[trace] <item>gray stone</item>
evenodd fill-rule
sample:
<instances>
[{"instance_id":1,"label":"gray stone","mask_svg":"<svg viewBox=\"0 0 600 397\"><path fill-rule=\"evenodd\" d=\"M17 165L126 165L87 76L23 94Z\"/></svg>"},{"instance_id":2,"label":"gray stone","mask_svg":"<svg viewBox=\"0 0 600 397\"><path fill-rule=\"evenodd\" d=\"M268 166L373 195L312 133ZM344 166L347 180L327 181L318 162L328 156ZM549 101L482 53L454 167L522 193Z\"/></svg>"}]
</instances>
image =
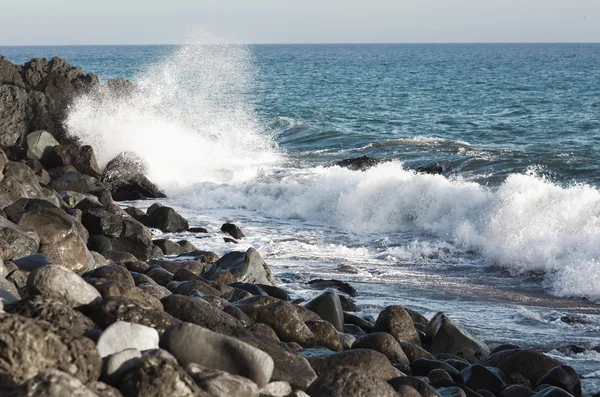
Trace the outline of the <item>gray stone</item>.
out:
<instances>
[{"instance_id":1,"label":"gray stone","mask_svg":"<svg viewBox=\"0 0 600 397\"><path fill-rule=\"evenodd\" d=\"M421 342L410 315L402 306L389 306L380 312L380 313L375 323L374 332L385 332L389 333L399 342L408 342L420 346Z\"/></svg>"},{"instance_id":2,"label":"gray stone","mask_svg":"<svg viewBox=\"0 0 600 397\"><path fill-rule=\"evenodd\" d=\"M40 243L40 238L37 232L33 229L22 227L10 221L3 217L0 217L0 238L6 241L11 247L13 251L13 257L18 258L36 253L38 252Z\"/></svg>"},{"instance_id":3,"label":"gray stone","mask_svg":"<svg viewBox=\"0 0 600 397\"><path fill-rule=\"evenodd\" d=\"M142 355L140 351L134 348L129 348L108 356L104 360L104 364L102 376L103 381L110 385L117 386L119 382L126 373L136 368L140 365Z\"/></svg>"},{"instance_id":4,"label":"gray stone","mask_svg":"<svg viewBox=\"0 0 600 397\"><path fill-rule=\"evenodd\" d=\"M447 353L455 355L465 359L471 363L476 363L486 358L490 353L488 346L476 339L467 332L461 329L442 313L437 313L431 320L427 329L427 336L430 341L430 352L435 355L441 353Z\"/></svg>"},{"instance_id":5,"label":"gray stone","mask_svg":"<svg viewBox=\"0 0 600 397\"><path fill-rule=\"evenodd\" d=\"M254 248L250 248L245 252L233 251L225 255L207 270L208 277L214 277L219 271L228 271L236 277L237 281L249 283L253 284L257 283L269 285L276 285L275 279L271 272L269 265L264 261L258 252Z\"/></svg>"},{"instance_id":6,"label":"gray stone","mask_svg":"<svg viewBox=\"0 0 600 397\"><path fill-rule=\"evenodd\" d=\"M264 387L270 380L274 366L273 360L269 355L258 349L237 339L219 334L194 324L183 323L170 327L163 336L161 343L183 364L195 363L212 368L226 371L232 374L244 376L253 381L260 387Z\"/></svg>"},{"instance_id":7,"label":"gray stone","mask_svg":"<svg viewBox=\"0 0 600 397\"><path fill-rule=\"evenodd\" d=\"M37 269L30 273L27 280L27 290L32 295L40 295L65 301L65 302L74 307L89 304L101 299L99 292L93 287L85 282L81 277L63 266L55 265L50 265Z\"/></svg>"},{"instance_id":8,"label":"gray stone","mask_svg":"<svg viewBox=\"0 0 600 397\"><path fill-rule=\"evenodd\" d=\"M43 130L39 130L28 134L26 138L27 150L27 157L30 159L40 160L48 156L48 154L54 146L59 145L59 142L48 132Z\"/></svg>"},{"instance_id":9,"label":"gray stone","mask_svg":"<svg viewBox=\"0 0 600 397\"><path fill-rule=\"evenodd\" d=\"M316 313L323 319L331 323L339 332L343 332L344 316L340 299L337 293L330 291L325 291L307 302L303 303L302 306Z\"/></svg>"},{"instance_id":10,"label":"gray stone","mask_svg":"<svg viewBox=\"0 0 600 397\"><path fill-rule=\"evenodd\" d=\"M39 373L34 377L26 382L16 389L3 395L6 397L94 397L99 397L78 379L64 372L55 369L51 369L46 372Z\"/></svg>"},{"instance_id":11,"label":"gray stone","mask_svg":"<svg viewBox=\"0 0 600 397\"><path fill-rule=\"evenodd\" d=\"M390 385L380 378L371 373L353 369L345 368L336 368L323 374L308 388L307 393L312 397L398 397L398 395Z\"/></svg>"},{"instance_id":12,"label":"gray stone","mask_svg":"<svg viewBox=\"0 0 600 397\"><path fill-rule=\"evenodd\" d=\"M342 352L333 354L329 352L323 355L317 355L306 357L315 371L319 376L324 374L329 371L339 368L343 368L360 371L371 374L386 381L396 377L400 376L400 372L390 364L389 360L382 354L373 350L367 349L353 349ZM306 355L304 350L302 353Z\"/></svg>"},{"instance_id":13,"label":"gray stone","mask_svg":"<svg viewBox=\"0 0 600 397\"><path fill-rule=\"evenodd\" d=\"M405 365L409 365L410 363L407 357L394 337L387 333L372 333L374 334L369 334L357 340L352 346L352 348L363 348L372 349L385 355L389 359L391 363L399 363Z\"/></svg>"},{"instance_id":14,"label":"gray stone","mask_svg":"<svg viewBox=\"0 0 600 397\"><path fill-rule=\"evenodd\" d=\"M102 358L122 351L128 349L146 350L158 348L159 338L158 332L154 329L143 325L125 322L121 321L117 321L104 330L98 341L97 348Z\"/></svg>"},{"instance_id":15,"label":"gray stone","mask_svg":"<svg viewBox=\"0 0 600 397\"><path fill-rule=\"evenodd\" d=\"M285 397L292 393L292 389L291 385L287 382L281 381L275 381L277 382L272 382L268 384L260 390L260 397Z\"/></svg>"},{"instance_id":16,"label":"gray stone","mask_svg":"<svg viewBox=\"0 0 600 397\"><path fill-rule=\"evenodd\" d=\"M192 377L198 386L205 391L212 397L257 397L259 388L255 383L245 377L231 374L227 372L208 368L195 363L191 363L185 367L187 371Z\"/></svg>"}]
</instances>

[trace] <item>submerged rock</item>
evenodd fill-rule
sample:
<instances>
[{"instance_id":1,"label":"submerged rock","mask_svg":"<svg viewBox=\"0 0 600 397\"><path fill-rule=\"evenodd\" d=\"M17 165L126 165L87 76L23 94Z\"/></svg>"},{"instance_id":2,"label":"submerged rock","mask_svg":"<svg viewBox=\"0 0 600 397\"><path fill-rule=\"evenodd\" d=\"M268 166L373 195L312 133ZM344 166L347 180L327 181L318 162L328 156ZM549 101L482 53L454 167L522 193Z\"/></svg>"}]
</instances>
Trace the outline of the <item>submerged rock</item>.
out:
<instances>
[{"instance_id":1,"label":"submerged rock","mask_svg":"<svg viewBox=\"0 0 600 397\"><path fill-rule=\"evenodd\" d=\"M345 159L335 163L337 166L357 171L364 171L381 163L381 160L367 156L353 158Z\"/></svg>"}]
</instances>

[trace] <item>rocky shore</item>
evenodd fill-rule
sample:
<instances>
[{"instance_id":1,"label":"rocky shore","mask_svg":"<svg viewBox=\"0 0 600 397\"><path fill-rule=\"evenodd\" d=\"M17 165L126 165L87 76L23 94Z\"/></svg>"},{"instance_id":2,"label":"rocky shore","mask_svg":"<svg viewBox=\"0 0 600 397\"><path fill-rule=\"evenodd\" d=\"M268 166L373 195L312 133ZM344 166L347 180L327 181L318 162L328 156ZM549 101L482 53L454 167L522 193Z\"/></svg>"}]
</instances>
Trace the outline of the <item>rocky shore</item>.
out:
<instances>
[{"instance_id":1,"label":"rocky shore","mask_svg":"<svg viewBox=\"0 0 600 397\"><path fill-rule=\"evenodd\" d=\"M123 80L112 80L102 87L97 77L58 59L34 59L20 67L0 57L0 289L0 396L29 396L176 397L183 396L344 396L348 397L419 396L469 397L582 396L581 383L576 371L538 351L511 345L489 346L470 335L441 312L430 319L401 306L388 306L375 318L363 317L352 299L357 293L349 284L334 280L312 280L315 296L307 301L296 300L278 285L268 265L256 250L232 251L220 257L186 241L153 240L151 230L203 232L201 225L192 225L172 208L153 203L146 211L116 204L119 200L164 198L164 194L144 176L144 163L132 153L122 153L100 170L92 148L68 137L62 123L67 107L76 95L101 89L118 91L130 86ZM244 232L232 224L224 224L220 231L229 242L244 238Z\"/></svg>"}]
</instances>

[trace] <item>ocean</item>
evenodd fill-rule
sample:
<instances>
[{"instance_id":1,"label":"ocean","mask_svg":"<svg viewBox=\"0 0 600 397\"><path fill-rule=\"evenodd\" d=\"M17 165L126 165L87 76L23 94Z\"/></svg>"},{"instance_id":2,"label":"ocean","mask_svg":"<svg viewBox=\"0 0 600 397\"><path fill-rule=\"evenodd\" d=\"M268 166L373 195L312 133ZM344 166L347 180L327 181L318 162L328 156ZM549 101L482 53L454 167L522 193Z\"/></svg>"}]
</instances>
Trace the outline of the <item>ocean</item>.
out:
<instances>
[{"instance_id":1,"label":"ocean","mask_svg":"<svg viewBox=\"0 0 600 397\"><path fill-rule=\"evenodd\" d=\"M175 207L195 225L210 229L208 236L183 233L166 237L188 239L200 248L222 253L256 247L266 259L284 286L301 298L313 294L304 282L314 278L335 278L351 282L359 292L357 300L364 313L375 315L384 305L401 304L429 316L443 310L473 334L489 343L510 343L541 348L581 372L586 393L600 392L600 352L591 349L600 345L600 71L600 44L235 45L202 41L188 46L128 46L0 47L0 54L19 64L35 57L61 57L106 81L120 76L135 81L142 90L130 96L81 97L70 107L66 123L70 132L94 147L101 165L124 150L134 151L148 162L150 177L170 196L162 203ZM336 161L366 155L387 161L362 172L333 166ZM217 230L225 220L238 224L247 236L236 245L225 243ZM444 170L441 175L418 173L415 169L436 164ZM577 355L558 348L574 344L590 349ZM137 207L148 207L149 202L134 202Z\"/></svg>"}]
</instances>

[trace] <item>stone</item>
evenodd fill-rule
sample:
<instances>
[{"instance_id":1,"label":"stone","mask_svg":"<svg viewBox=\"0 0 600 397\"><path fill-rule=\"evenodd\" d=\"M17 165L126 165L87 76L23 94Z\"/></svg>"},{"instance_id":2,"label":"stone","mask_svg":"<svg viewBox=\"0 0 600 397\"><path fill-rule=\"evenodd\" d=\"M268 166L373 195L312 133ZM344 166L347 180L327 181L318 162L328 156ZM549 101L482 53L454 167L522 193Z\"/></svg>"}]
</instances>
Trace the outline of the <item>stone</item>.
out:
<instances>
[{"instance_id":1,"label":"stone","mask_svg":"<svg viewBox=\"0 0 600 397\"><path fill-rule=\"evenodd\" d=\"M276 285L275 279L268 264L264 261L258 252L254 248L250 248L245 252L235 251L227 253L214 264L209 267L206 272L209 277L213 277L221 271L227 271L233 274L237 279L237 281L254 284L257 283L269 285Z\"/></svg>"},{"instance_id":2,"label":"stone","mask_svg":"<svg viewBox=\"0 0 600 397\"><path fill-rule=\"evenodd\" d=\"M247 336L251 333L246 330L244 324L230 315L212 306L207 302L202 299L196 297L179 295L175 294L163 298L162 301L165 311L179 320L199 325L212 331L232 336Z\"/></svg>"},{"instance_id":3,"label":"stone","mask_svg":"<svg viewBox=\"0 0 600 397\"><path fill-rule=\"evenodd\" d=\"M43 158L46 158L53 147L60 143L48 132L43 130L33 132L29 133L26 138L27 150L27 158L31 159L40 160Z\"/></svg>"},{"instance_id":4,"label":"stone","mask_svg":"<svg viewBox=\"0 0 600 397\"><path fill-rule=\"evenodd\" d=\"M205 264L210 264L215 262L220 258L213 252L209 251L197 250L181 254L177 257L189 257L196 261Z\"/></svg>"},{"instance_id":5,"label":"stone","mask_svg":"<svg viewBox=\"0 0 600 397\"><path fill-rule=\"evenodd\" d=\"M101 299L99 292L76 274L63 266L55 265L48 265L35 270L30 273L27 280L27 289L30 295L39 295L64 301L72 307L87 305Z\"/></svg>"},{"instance_id":6,"label":"stone","mask_svg":"<svg viewBox=\"0 0 600 397\"><path fill-rule=\"evenodd\" d=\"M510 385L498 393L497 397L529 397L534 396L535 392L528 388L524 387L520 385Z\"/></svg>"},{"instance_id":7,"label":"stone","mask_svg":"<svg viewBox=\"0 0 600 397\"><path fill-rule=\"evenodd\" d=\"M438 388L437 390L438 394L442 396L443 397L467 397L467 394L461 388L454 386L450 386L452 387L446 387ZM517 396L512 396L515 397L519 397Z\"/></svg>"},{"instance_id":8,"label":"stone","mask_svg":"<svg viewBox=\"0 0 600 397\"><path fill-rule=\"evenodd\" d=\"M380 312L380 313L375 323L374 332L386 332L390 334L399 342L405 342L420 345L420 339L409 314L402 306L389 306Z\"/></svg>"},{"instance_id":9,"label":"stone","mask_svg":"<svg viewBox=\"0 0 600 397\"><path fill-rule=\"evenodd\" d=\"M558 387L570 393L576 397L581 397L582 393L580 378L578 374L571 366L562 365L553 368L545 374L542 378L538 380L538 386L544 384Z\"/></svg>"},{"instance_id":10,"label":"stone","mask_svg":"<svg viewBox=\"0 0 600 397\"><path fill-rule=\"evenodd\" d=\"M385 355L391 363L399 363L408 366L410 363L408 359L396 339L389 334L380 332L366 335L357 340L352 346L353 349L357 348L361 349L371 349L379 352Z\"/></svg>"},{"instance_id":11,"label":"stone","mask_svg":"<svg viewBox=\"0 0 600 397\"><path fill-rule=\"evenodd\" d=\"M423 358L419 358L410 363L411 372L413 376L427 376L432 370L437 369L441 369L445 371L449 374L454 377L458 377L460 372L450 365L442 361Z\"/></svg>"},{"instance_id":12,"label":"stone","mask_svg":"<svg viewBox=\"0 0 600 397\"><path fill-rule=\"evenodd\" d=\"M417 377L411 376L402 376L404 377L399 377L389 380L389 384L396 390L400 389L407 386L414 388L422 397L439 397L440 395L435 389L421 379ZM470 396L473 397L478 397L476 396Z\"/></svg>"},{"instance_id":13,"label":"stone","mask_svg":"<svg viewBox=\"0 0 600 397\"><path fill-rule=\"evenodd\" d=\"M166 239L156 239L158 240L153 240L153 244L161 249L164 255L178 255L185 252L181 246L174 242L170 240Z\"/></svg>"},{"instance_id":14,"label":"stone","mask_svg":"<svg viewBox=\"0 0 600 397\"><path fill-rule=\"evenodd\" d=\"M425 358L435 360L435 356L425 350L421 347L410 343L400 343L401 348L409 360L411 362L412 362L419 358Z\"/></svg>"},{"instance_id":15,"label":"stone","mask_svg":"<svg viewBox=\"0 0 600 397\"><path fill-rule=\"evenodd\" d=\"M39 236L35 230L22 227L10 221L3 217L0 217L0 239L8 243L13 252L12 257L14 258L18 258L37 253L39 249L40 240Z\"/></svg>"},{"instance_id":16,"label":"stone","mask_svg":"<svg viewBox=\"0 0 600 397\"><path fill-rule=\"evenodd\" d=\"M16 389L3 396L8 397L61 397L65 396L76 397L99 397L78 379L62 371L52 369L45 372L41 372L26 382Z\"/></svg>"},{"instance_id":17,"label":"stone","mask_svg":"<svg viewBox=\"0 0 600 397\"><path fill-rule=\"evenodd\" d=\"M245 236L241 229L234 224L230 223L226 223L221 226L221 231L230 235L235 239L238 239L246 237Z\"/></svg>"},{"instance_id":18,"label":"stone","mask_svg":"<svg viewBox=\"0 0 600 397\"><path fill-rule=\"evenodd\" d=\"M260 387L264 387L270 381L274 366L274 361L269 355L258 349L237 339L219 334L194 324L186 323L181 323L170 328L166 331L161 340L161 344L177 358L183 364L195 363L212 368L226 371L234 375L243 376L253 381Z\"/></svg>"},{"instance_id":19,"label":"stone","mask_svg":"<svg viewBox=\"0 0 600 397\"><path fill-rule=\"evenodd\" d=\"M83 194L87 193L93 189L97 182L97 179L88 175L81 174L77 172L69 172L57 178L52 180L49 186L57 192L70 191ZM96 197L96 201L98 200Z\"/></svg>"},{"instance_id":20,"label":"stone","mask_svg":"<svg viewBox=\"0 0 600 397\"><path fill-rule=\"evenodd\" d=\"M131 274L127 269L127 268L121 265L107 265L95 269L92 271L85 274L84 276L90 278L96 278L105 279L111 281L115 281L126 287L135 287L135 283L133 278Z\"/></svg>"},{"instance_id":21,"label":"stone","mask_svg":"<svg viewBox=\"0 0 600 397\"><path fill-rule=\"evenodd\" d=\"M305 322L305 323L310 330L314 336L314 342L316 346L321 346L329 349L333 351L340 351L344 350L340 337L334 326L330 323L326 321L322 320L313 320Z\"/></svg>"},{"instance_id":22,"label":"stone","mask_svg":"<svg viewBox=\"0 0 600 397\"><path fill-rule=\"evenodd\" d=\"M285 397L292 393L292 389L291 385L287 382L279 381L275 381L277 382L272 382L268 384L260 390L260 397Z\"/></svg>"},{"instance_id":23,"label":"stone","mask_svg":"<svg viewBox=\"0 0 600 397\"><path fill-rule=\"evenodd\" d=\"M308 282L308 284L311 288L316 289L322 290L326 289L331 288L338 290L352 297L358 296L356 289L349 284L345 282L338 280L328 279L330 280L319 279L315 279Z\"/></svg>"},{"instance_id":24,"label":"stone","mask_svg":"<svg viewBox=\"0 0 600 397\"><path fill-rule=\"evenodd\" d=\"M461 383L474 390L484 389L496 395L506 386L503 380L494 373L484 366L479 364L473 364L463 369L460 373L460 377L459 379Z\"/></svg>"},{"instance_id":25,"label":"stone","mask_svg":"<svg viewBox=\"0 0 600 397\"><path fill-rule=\"evenodd\" d=\"M99 397L123 397L120 391L116 388L106 384L107 383L96 381L98 382L92 382L87 384L86 386Z\"/></svg>"},{"instance_id":26,"label":"stone","mask_svg":"<svg viewBox=\"0 0 600 397\"><path fill-rule=\"evenodd\" d=\"M188 230L189 226L187 221L171 207L161 206L161 207L148 214L147 221L148 221L147 226L159 229L164 232L169 232L174 233Z\"/></svg>"},{"instance_id":27,"label":"stone","mask_svg":"<svg viewBox=\"0 0 600 397\"><path fill-rule=\"evenodd\" d=\"M518 373L530 381L532 385L536 385L541 378L553 368L561 365L561 363L537 351L526 349L513 349L500 351L491 355L481 363L482 365L495 367L499 369L509 378L513 373Z\"/></svg>"},{"instance_id":28,"label":"stone","mask_svg":"<svg viewBox=\"0 0 600 397\"><path fill-rule=\"evenodd\" d=\"M344 368L336 368L323 374L308 388L307 393L312 397L398 397L398 395L390 385L376 376L359 370Z\"/></svg>"},{"instance_id":29,"label":"stone","mask_svg":"<svg viewBox=\"0 0 600 397\"><path fill-rule=\"evenodd\" d=\"M108 252L113 251L113 247L110 239L105 236L91 234L88 240L87 246L90 251L95 251L101 254Z\"/></svg>"},{"instance_id":30,"label":"stone","mask_svg":"<svg viewBox=\"0 0 600 397\"><path fill-rule=\"evenodd\" d=\"M3 239L0 238L0 261L6 261L10 260L14 258L14 251L8 242Z\"/></svg>"},{"instance_id":31,"label":"stone","mask_svg":"<svg viewBox=\"0 0 600 397\"><path fill-rule=\"evenodd\" d=\"M53 263L44 255L42 254L32 254L13 260L13 262L19 269L27 271L32 271L38 268L48 265Z\"/></svg>"},{"instance_id":32,"label":"stone","mask_svg":"<svg viewBox=\"0 0 600 397\"><path fill-rule=\"evenodd\" d=\"M350 313L344 312L344 326L347 327L350 325L353 325L359 328L357 332L361 334L374 332L374 323L368 320L358 316Z\"/></svg>"},{"instance_id":33,"label":"stone","mask_svg":"<svg viewBox=\"0 0 600 397\"><path fill-rule=\"evenodd\" d=\"M144 160L133 152L122 152L110 161L106 166L101 179L109 188L114 200L118 201L154 198L166 198L165 194L154 184L146 178L147 166Z\"/></svg>"},{"instance_id":34,"label":"stone","mask_svg":"<svg viewBox=\"0 0 600 397\"><path fill-rule=\"evenodd\" d=\"M187 240L181 240L177 241L177 243L181 248L183 250L182 253L190 252L198 249L197 248L197 247L189 241Z\"/></svg>"},{"instance_id":35,"label":"stone","mask_svg":"<svg viewBox=\"0 0 600 397\"><path fill-rule=\"evenodd\" d=\"M319 376L324 374L329 371L339 368L343 368L360 371L372 374L386 381L399 376L400 372L390 364L389 360L382 354L373 350L367 349L352 349L340 353L312 356L307 358L314 370Z\"/></svg>"},{"instance_id":36,"label":"stone","mask_svg":"<svg viewBox=\"0 0 600 397\"><path fill-rule=\"evenodd\" d=\"M257 397L259 388L255 383L245 377L231 374L227 372L205 367L195 363L191 363L186 366L186 370L191 376L199 387L213 397Z\"/></svg>"},{"instance_id":37,"label":"stone","mask_svg":"<svg viewBox=\"0 0 600 397\"><path fill-rule=\"evenodd\" d=\"M141 363L142 354L137 348L129 348L110 355L105 358L102 374L102 380L110 385L118 386L119 382L126 373L138 367Z\"/></svg>"},{"instance_id":38,"label":"stone","mask_svg":"<svg viewBox=\"0 0 600 397\"><path fill-rule=\"evenodd\" d=\"M153 251L152 236L151 232L143 225L141 223L130 217L124 217L122 220L122 231L120 237L109 237L114 250L117 251L130 253L137 258L133 260L147 260L151 259Z\"/></svg>"},{"instance_id":39,"label":"stone","mask_svg":"<svg viewBox=\"0 0 600 397\"><path fill-rule=\"evenodd\" d=\"M339 297L335 292L326 291L302 304L302 306L318 314L322 319L331 323L338 332L343 332L344 316L343 311Z\"/></svg>"},{"instance_id":40,"label":"stone","mask_svg":"<svg viewBox=\"0 0 600 397\"><path fill-rule=\"evenodd\" d=\"M364 155L366 156L351 158L342 160L335 163L336 166L349 169L355 171L364 171L381 163L381 160Z\"/></svg>"},{"instance_id":41,"label":"stone","mask_svg":"<svg viewBox=\"0 0 600 397\"><path fill-rule=\"evenodd\" d=\"M88 145L81 146L74 144L67 144L65 145L56 145L50 149L45 157L41 160L47 168L52 168L71 165L76 168L78 172L98 179L101 175L100 170L92 147Z\"/></svg>"},{"instance_id":42,"label":"stone","mask_svg":"<svg viewBox=\"0 0 600 397\"><path fill-rule=\"evenodd\" d=\"M431 341L430 346L430 351L433 355L440 353L450 353L465 359L471 363L477 363L487 357L490 352L488 346L476 339L465 331L461 329L442 313L437 313L431 320L428 326L427 333L427 338Z\"/></svg>"},{"instance_id":43,"label":"stone","mask_svg":"<svg viewBox=\"0 0 600 397\"><path fill-rule=\"evenodd\" d=\"M120 321L116 321L104 330L97 343L97 348L102 358L122 351L128 349L136 349L141 351L158 348L159 338L158 332L154 329L143 325Z\"/></svg>"},{"instance_id":44,"label":"stone","mask_svg":"<svg viewBox=\"0 0 600 397\"><path fill-rule=\"evenodd\" d=\"M100 208L93 208L83 212L82 219L82 223L91 235L100 235L115 238L119 238L123 231L123 218L117 215L112 214Z\"/></svg>"},{"instance_id":45,"label":"stone","mask_svg":"<svg viewBox=\"0 0 600 397\"><path fill-rule=\"evenodd\" d=\"M551 386L541 390L534 394L533 393L533 397L573 397L573 395L562 389L558 387L552 386Z\"/></svg>"}]
</instances>

